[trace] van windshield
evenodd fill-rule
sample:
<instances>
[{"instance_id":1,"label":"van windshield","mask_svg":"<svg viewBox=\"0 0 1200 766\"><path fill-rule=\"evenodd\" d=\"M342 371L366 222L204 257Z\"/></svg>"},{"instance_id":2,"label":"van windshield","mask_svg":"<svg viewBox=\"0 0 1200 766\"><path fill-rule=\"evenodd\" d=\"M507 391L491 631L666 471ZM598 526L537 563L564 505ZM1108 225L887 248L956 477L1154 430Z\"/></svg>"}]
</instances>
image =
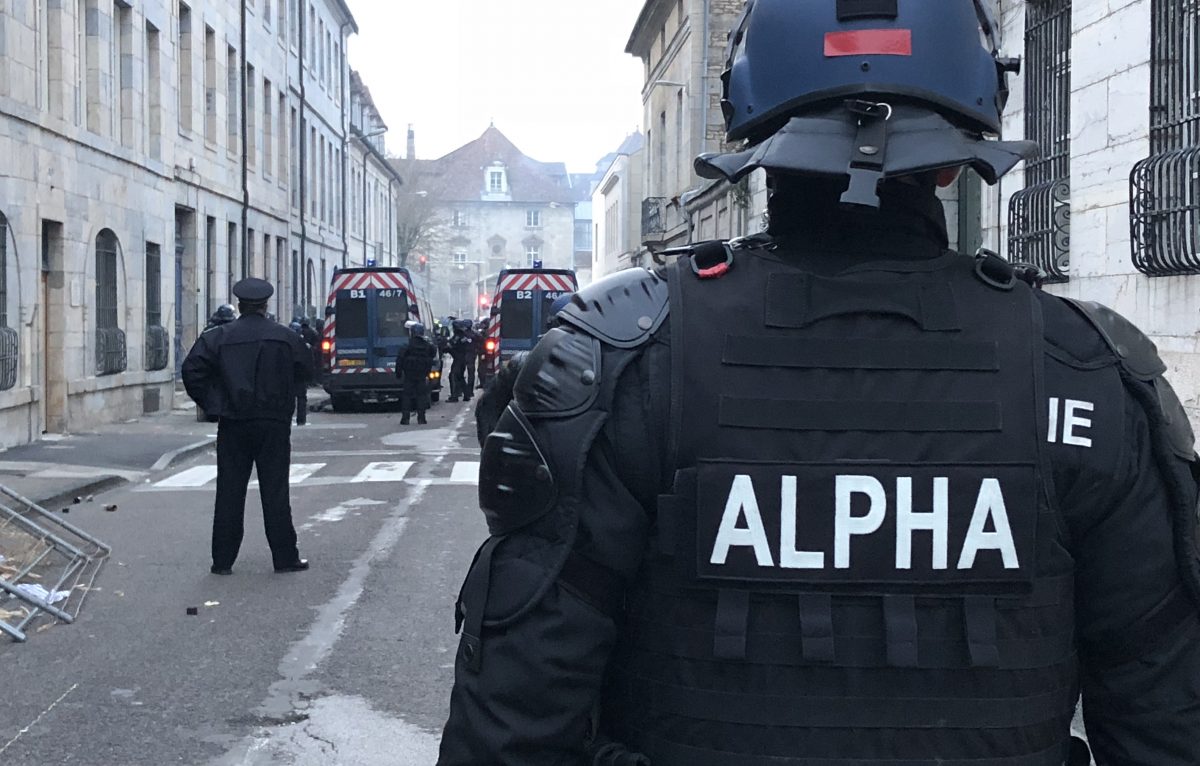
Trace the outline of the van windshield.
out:
<instances>
[{"instance_id":1,"label":"van windshield","mask_svg":"<svg viewBox=\"0 0 1200 766\"><path fill-rule=\"evenodd\" d=\"M511 338L532 339L536 334L534 330L534 301L535 291L506 291L502 293L500 334L502 338Z\"/></svg>"},{"instance_id":2,"label":"van windshield","mask_svg":"<svg viewBox=\"0 0 1200 766\"><path fill-rule=\"evenodd\" d=\"M368 334L368 305L365 297L351 297L352 291L344 290L338 292L336 303L336 334L341 338L352 338L365 339Z\"/></svg>"},{"instance_id":3,"label":"van windshield","mask_svg":"<svg viewBox=\"0 0 1200 766\"><path fill-rule=\"evenodd\" d=\"M377 336L381 338L399 338L406 335L404 326L408 318L408 300L404 291L395 289L382 289L377 291L376 298Z\"/></svg>"}]
</instances>

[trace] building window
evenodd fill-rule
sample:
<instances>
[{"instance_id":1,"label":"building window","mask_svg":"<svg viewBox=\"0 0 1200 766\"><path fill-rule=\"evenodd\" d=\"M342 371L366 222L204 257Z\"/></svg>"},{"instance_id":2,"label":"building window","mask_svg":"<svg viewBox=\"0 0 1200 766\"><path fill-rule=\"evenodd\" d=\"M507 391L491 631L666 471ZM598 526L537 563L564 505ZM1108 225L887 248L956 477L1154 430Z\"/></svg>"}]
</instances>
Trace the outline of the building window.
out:
<instances>
[{"instance_id":1,"label":"building window","mask_svg":"<svg viewBox=\"0 0 1200 766\"><path fill-rule=\"evenodd\" d=\"M149 141L150 156L157 160L162 158L162 84L160 80L161 54L158 29L147 20L146 25L146 131Z\"/></svg>"},{"instance_id":2,"label":"building window","mask_svg":"<svg viewBox=\"0 0 1200 766\"><path fill-rule=\"evenodd\" d=\"M16 386L19 354L18 342L19 336L15 329L9 327L8 292L8 225L6 217L0 212L0 390L8 390Z\"/></svg>"},{"instance_id":3,"label":"building window","mask_svg":"<svg viewBox=\"0 0 1200 766\"><path fill-rule=\"evenodd\" d=\"M290 150L287 155L291 165L291 181L292 209L299 210L300 183L299 164L303 160L300 152L298 116L297 109L293 106L290 110Z\"/></svg>"},{"instance_id":4,"label":"building window","mask_svg":"<svg viewBox=\"0 0 1200 766\"><path fill-rule=\"evenodd\" d=\"M527 210L526 217L526 228L540 228L542 224L541 210Z\"/></svg>"},{"instance_id":5,"label":"building window","mask_svg":"<svg viewBox=\"0 0 1200 766\"><path fill-rule=\"evenodd\" d=\"M504 193L505 172L501 170L491 170L488 175L488 189L489 193Z\"/></svg>"},{"instance_id":6,"label":"building window","mask_svg":"<svg viewBox=\"0 0 1200 766\"><path fill-rule=\"evenodd\" d=\"M126 3L117 1L114 6L117 37L116 60L118 88L116 92L115 116L116 132L122 145L133 149L135 142L135 130L137 123L134 112L136 94L134 89L133 8Z\"/></svg>"},{"instance_id":7,"label":"building window","mask_svg":"<svg viewBox=\"0 0 1200 766\"><path fill-rule=\"evenodd\" d=\"M146 247L145 279L146 329L145 369L152 371L165 369L168 365L170 344L168 333L162 325L161 290L161 250L158 244L147 242Z\"/></svg>"},{"instance_id":8,"label":"building window","mask_svg":"<svg viewBox=\"0 0 1200 766\"><path fill-rule=\"evenodd\" d=\"M274 169L274 128L272 119L273 97L270 80L264 79L263 84L263 122L262 131L263 161L262 165L264 177L270 178Z\"/></svg>"},{"instance_id":9,"label":"building window","mask_svg":"<svg viewBox=\"0 0 1200 766\"><path fill-rule=\"evenodd\" d=\"M1200 101L1194 96L1200 88L1200 5L1179 0L1153 0L1151 5L1150 156L1135 165L1130 177L1130 199L1133 265L1148 276L1200 274Z\"/></svg>"},{"instance_id":10,"label":"building window","mask_svg":"<svg viewBox=\"0 0 1200 766\"><path fill-rule=\"evenodd\" d=\"M95 314L96 320L96 375L105 375L123 372L126 368L126 341L124 332L119 328L118 278L118 254L119 242L112 230L104 229L97 236L95 246L96 272Z\"/></svg>"},{"instance_id":11,"label":"building window","mask_svg":"<svg viewBox=\"0 0 1200 766\"><path fill-rule=\"evenodd\" d=\"M240 96L239 87L239 73L240 69L237 50L231 46L227 46L226 92L227 122L227 147L230 155L235 155L238 151L240 142L239 107Z\"/></svg>"},{"instance_id":12,"label":"building window","mask_svg":"<svg viewBox=\"0 0 1200 766\"><path fill-rule=\"evenodd\" d=\"M455 210L453 214L453 226L459 228L464 228L468 226L468 216L465 211Z\"/></svg>"},{"instance_id":13,"label":"building window","mask_svg":"<svg viewBox=\"0 0 1200 766\"><path fill-rule=\"evenodd\" d=\"M1033 264L1043 272L1048 283L1067 282L1069 266L1070 168L1071 18L1071 0L1038 0L1027 5L1025 44L1025 137L1039 144L1039 157L1026 163L1025 188L1010 199L1008 244L1010 260Z\"/></svg>"},{"instance_id":14,"label":"building window","mask_svg":"<svg viewBox=\"0 0 1200 766\"><path fill-rule=\"evenodd\" d=\"M205 26L205 66L203 74L204 78L205 112L204 134L206 142L210 144L215 144L217 140L217 103L217 43L215 31L211 27Z\"/></svg>"},{"instance_id":15,"label":"building window","mask_svg":"<svg viewBox=\"0 0 1200 766\"><path fill-rule=\"evenodd\" d=\"M277 27L276 31L278 37L281 42L285 41L286 37L287 22L288 10L284 0L278 0L277 7Z\"/></svg>"},{"instance_id":16,"label":"building window","mask_svg":"<svg viewBox=\"0 0 1200 766\"><path fill-rule=\"evenodd\" d=\"M536 262L541 260L541 256L542 250L541 245L535 244L526 245L525 253L526 267L532 267Z\"/></svg>"},{"instance_id":17,"label":"building window","mask_svg":"<svg viewBox=\"0 0 1200 766\"><path fill-rule=\"evenodd\" d=\"M281 185L286 185L289 181L289 156L291 148L288 143L288 136L289 132L285 118L288 112L286 93L281 89L278 98L278 108L276 116L277 122L278 162L278 176Z\"/></svg>"},{"instance_id":18,"label":"building window","mask_svg":"<svg viewBox=\"0 0 1200 766\"><path fill-rule=\"evenodd\" d=\"M227 223L227 295L226 300L230 303L234 302L232 289L238 278L239 271L238 266L240 245L238 241L238 231L237 224L231 222Z\"/></svg>"},{"instance_id":19,"label":"building window","mask_svg":"<svg viewBox=\"0 0 1200 766\"><path fill-rule=\"evenodd\" d=\"M467 263L467 254L465 250L455 250L452 255L454 265L459 266L465 266Z\"/></svg>"},{"instance_id":20,"label":"building window","mask_svg":"<svg viewBox=\"0 0 1200 766\"><path fill-rule=\"evenodd\" d=\"M247 128L246 132L247 140L246 150L247 164L252 168L256 166L257 154L258 134L256 96L257 91L255 67L247 63L245 74L245 96L246 100L245 109Z\"/></svg>"},{"instance_id":21,"label":"building window","mask_svg":"<svg viewBox=\"0 0 1200 766\"><path fill-rule=\"evenodd\" d=\"M179 3L178 8L177 50L178 68L178 94L179 128L181 132L188 133L192 128L192 51L191 10L185 3Z\"/></svg>"}]
</instances>

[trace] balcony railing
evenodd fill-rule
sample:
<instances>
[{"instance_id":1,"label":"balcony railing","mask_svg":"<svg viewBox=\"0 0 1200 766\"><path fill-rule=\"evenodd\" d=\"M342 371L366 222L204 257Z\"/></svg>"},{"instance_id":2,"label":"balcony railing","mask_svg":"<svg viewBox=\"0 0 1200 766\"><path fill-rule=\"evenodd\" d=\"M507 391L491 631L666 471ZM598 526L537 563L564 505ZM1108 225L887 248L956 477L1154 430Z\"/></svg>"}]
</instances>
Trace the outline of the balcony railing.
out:
<instances>
[{"instance_id":1,"label":"balcony railing","mask_svg":"<svg viewBox=\"0 0 1200 766\"><path fill-rule=\"evenodd\" d=\"M17 331L11 328L0 326L0 390L7 390L16 386L19 352L19 337Z\"/></svg>"},{"instance_id":2,"label":"balcony railing","mask_svg":"<svg viewBox=\"0 0 1200 766\"><path fill-rule=\"evenodd\" d=\"M96 369L97 375L108 375L122 372L127 369L127 356L126 337L124 332L117 328L98 328L96 332Z\"/></svg>"},{"instance_id":3,"label":"balcony railing","mask_svg":"<svg viewBox=\"0 0 1200 766\"><path fill-rule=\"evenodd\" d=\"M148 371L156 371L166 369L170 361L170 338L166 329L157 325L151 325L147 327L145 352L146 356L145 366Z\"/></svg>"},{"instance_id":4,"label":"balcony railing","mask_svg":"<svg viewBox=\"0 0 1200 766\"><path fill-rule=\"evenodd\" d=\"M642 242L650 244L656 244L670 239L687 224L684 213L678 202L666 197L652 197L643 199L642 210Z\"/></svg>"}]
</instances>

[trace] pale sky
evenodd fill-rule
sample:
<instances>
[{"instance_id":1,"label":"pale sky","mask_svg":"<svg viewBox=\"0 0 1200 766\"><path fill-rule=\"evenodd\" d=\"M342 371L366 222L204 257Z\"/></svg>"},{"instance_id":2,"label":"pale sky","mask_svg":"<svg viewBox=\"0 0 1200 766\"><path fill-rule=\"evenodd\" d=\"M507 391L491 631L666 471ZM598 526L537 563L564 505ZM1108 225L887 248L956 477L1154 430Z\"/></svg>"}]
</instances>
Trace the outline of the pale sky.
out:
<instances>
[{"instance_id":1,"label":"pale sky","mask_svg":"<svg viewBox=\"0 0 1200 766\"><path fill-rule=\"evenodd\" d=\"M642 63L623 51L644 0L347 0L361 31L350 39L350 65L359 70L388 126L387 147L395 155L404 155L407 124L415 125L418 158L435 159L478 137L492 122L526 154L540 161L563 161L572 172L589 172L601 157L617 148L625 136L641 127Z\"/></svg>"}]
</instances>

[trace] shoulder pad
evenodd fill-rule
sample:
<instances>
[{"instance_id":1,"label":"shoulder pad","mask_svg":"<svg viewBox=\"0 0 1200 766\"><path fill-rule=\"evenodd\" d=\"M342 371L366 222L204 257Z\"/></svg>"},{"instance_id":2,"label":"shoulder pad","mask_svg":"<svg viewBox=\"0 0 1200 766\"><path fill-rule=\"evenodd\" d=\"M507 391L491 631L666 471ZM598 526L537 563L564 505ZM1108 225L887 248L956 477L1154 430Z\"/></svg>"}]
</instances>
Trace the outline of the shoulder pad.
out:
<instances>
[{"instance_id":1,"label":"shoulder pad","mask_svg":"<svg viewBox=\"0 0 1200 766\"><path fill-rule=\"evenodd\" d=\"M633 348L643 343L661 326L669 311L668 286L666 280L646 269L636 268L617 272L581 290L559 314L560 320L616 348Z\"/></svg>"},{"instance_id":2,"label":"shoulder pad","mask_svg":"<svg viewBox=\"0 0 1200 766\"><path fill-rule=\"evenodd\" d=\"M568 417L584 412L592 406L600 391L601 359L600 341L596 337L556 327L544 336L522 365L514 389L514 398L521 411L531 418Z\"/></svg>"},{"instance_id":3,"label":"shoulder pad","mask_svg":"<svg viewBox=\"0 0 1200 766\"><path fill-rule=\"evenodd\" d=\"M548 464L531 432L531 427L519 411L510 406L504 412L492 433L486 438L481 458L479 482L479 499L491 534L497 536L507 535L541 518L552 509L556 494L554 479Z\"/></svg>"},{"instance_id":4,"label":"shoulder pad","mask_svg":"<svg viewBox=\"0 0 1200 766\"><path fill-rule=\"evenodd\" d=\"M1134 325L1121 315L1106 306L1095 302L1065 299L1093 326L1120 361L1123 367L1136 378L1147 381L1160 377L1168 369L1159 356L1156 345Z\"/></svg>"}]
</instances>

